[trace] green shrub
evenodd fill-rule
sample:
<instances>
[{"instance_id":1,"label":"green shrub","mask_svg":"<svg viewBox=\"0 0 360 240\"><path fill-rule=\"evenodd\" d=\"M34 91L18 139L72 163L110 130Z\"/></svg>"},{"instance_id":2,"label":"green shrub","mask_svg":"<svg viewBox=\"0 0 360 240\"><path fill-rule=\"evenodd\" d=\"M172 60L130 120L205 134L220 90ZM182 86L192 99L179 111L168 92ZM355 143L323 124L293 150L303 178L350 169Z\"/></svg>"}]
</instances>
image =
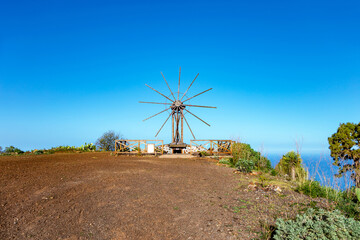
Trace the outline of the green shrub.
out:
<instances>
[{"instance_id":1,"label":"green shrub","mask_svg":"<svg viewBox=\"0 0 360 240\"><path fill-rule=\"evenodd\" d=\"M360 203L357 198L356 192L356 188L351 188L344 191L338 191L330 187L323 186L322 187L318 181L312 181L308 180L301 184L295 190L302 193L314 198L319 197L325 198L331 201L334 201L337 209L343 212L346 216L354 218L358 220L360 219Z\"/></svg>"},{"instance_id":2,"label":"green shrub","mask_svg":"<svg viewBox=\"0 0 360 240\"><path fill-rule=\"evenodd\" d=\"M278 174L278 172L274 169L272 169L270 173L271 176L277 176Z\"/></svg>"},{"instance_id":3,"label":"green shrub","mask_svg":"<svg viewBox=\"0 0 360 240\"><path fill-rule=\"evenodd\" d=\"M279 162L276 166L275 169L279 174L280 175L285 176L289 176L291 180L295 180L301 183L307 180L308 178L308 173L305 169L302 164L302 160L300 154L296 153L292 151L282 156L282 157Z\"/></svg>"},{"instance_id":4,"label":"green shrub","mask_svg":"<svg viewBox=\"0 0 360 240\"><path fill-rule=\"evenodd\" d=\"M255 165L253 161L251 160L243 159L239 159L235 165L235 166L238 170L242 172L249 173L253 170L254 170Z\"/></svg>"},{"instance_id":5,"label":"green shrub","mask_svg":"<svg viewBox=\"0 0 360 240\"><path fill-rule=\"evenodd\" d=\"M47 151L60 152L72 152L77 150L78 149L74 146L57 146L59 147L54 147Z\"/></svg>"},{"instance_id":6,"label":"green shrub","mask_svg":"<svg viewBox=\"0 0 360 240\"><path fill-rule=\"evenodd\" d=\"M236 166L237 162L240 161L239 165L248 165L250 164L244 163L243 162L244 160L253 162L250 165L252 165L252 169L262 170L267 171L272 169L271 163L269 159L263 156L261 156L261 153L252 149L250 145L248 144L237 142L238 143L233 143L232 147L232 151L233 159L232 163Z\"/></svg>"},{"instance_id":7,"label":"green shrub","mask_svg":"<svg viewBox=\"0 0 360 240\"><path fill-rule=\"evenodd\" d=\"M48 154L54 154L56 152L54 150L50 149L51 150L46 150L45 153Z\"/></svg>"},{"instance_id":8,"label":"green shrub","mask_svg":"<svg viewBox=\"0 0 360 240\"><path fill-rule=\"evenodd\" d=\"M138 151L138 153L140 149L138 147L134 147L131 151Z\"/></svg>"},{"instance_id":9,"label":"green shrub","mask_svg":"<svg viewBox=\"0 0 360 240\"><path fill-rule=\"evenodd\" d=\"M84 151L95 151L96 149L96 145L95 145L91 143L87 144L86 142L85 144L81 146L78 148L77 149L77 150Z\"/></svg>"},{"instance_id":10,"label":"green shrub","mask_svg":"<svg viewBox=\"0 0 360 240\"><path fill-rule=\"evenodd\" d=\"M229 159L222 158L224 159L220 159L219 162L221 164L231 165L230 161L229 160Z\"/></svg>"},{"instance_id":11,"label":"green shrub","mask_svg":"<svg viewBox=\"0 0 360 240\"><path fill-rule=\"evenodd\" d=\"M356 188L355 191L355 192L358 202L360 202L360 188Z\"/></svg>"},{"instance_id":12,"label":"green shrub","mask_svg":"<svg viewBox=\"0 0 360 240\"><path fill-rule=\"evenodd\" d=\"M342 212L348 217L355 218L353 219L360 220L360 205L346 199L342 199L336 203L336 209L340 210Z\"/></svg>"},{"instance_id":13,"label":"green shrub","mask_svg":"<svg viewBox=\"0 0 360 240\"><path fill-rule=\"evenodd\" d=\"M6 147L4 151L4 153L8 154L12 154L17 153L15 154L20 154L24 153L23 151L18 148L17 148L13 146L9 146L11 147Z\"/></svg>"},{"instance_id":14,"label":"green shrub","mask_svg":"<svg viewBox=\"0 0 360 240\"><path fill-rule=\"evenodd\" d=\"M33 152L33 154L38 155L40 155L44 153L44 151L42 150L37 150Z\"/></svg>"},{"instance_id":15,"label":"green shrub","mask_svg":"<svg viewBox=\"0 0 360 240\"><path fill-rule=\"evenodd\" d=\"M0 153L2 153L2 147L0 145Z\"/></svg>"},{"instance_id":16,"label":"green shrub","mask_svg":"<svg viewBox=\"0 0 360 240\"><path fill-rule=\"evenodd\" d=\"M261 186L264 187L268 186L269 181L270 179L263 175L259 175L259 181Z\"/></svg>"},{"instance_id":17,"label":"green shrub","mask_svg":"<svg viewBox=\"0 0 360 240\"><path fill-rule=\"evenodd\" d=\"M295 220L289 220L285 221L281 218L276 220L276 228L273 239L278 240L292 240L305 239L309 240L326 239L339 239L355 240L360 239L360 223L352 218L346 218L339 210L332 211L328 211L321 209L316 210L309 208L304 214L297 216Z\"/></svg>"},{"instance_id":18,"label":"green shrub","mask_svg":"<svg viewBox=\"0 0 360 240\"><path fill-rule=\"evenodd\" d=\"M200 157L210 156L210 153L209 153L205 151L200 151L199 153Z\"/></svg>"},{"instance_id":19,"label":"green shrub","mask_svg":"<svg viewBox=\"0 0 360 240\"><path fill-rule=\"evenodd\" d=\"M45 152L51 154L57 152L69 152L82 151L80 152L89 151L95 151L96 149L96 145L89 143L90 144L85 143L85 144L79 147L71 146L62 146L54 147L48 150L45 150Z\"/></svg>"},{"instance_id":20,"label":"green shrub","mask_svg":"<svg viewBox=\"0 0 360 240\"><path fill-rule=\"evenodd\" d=\"M234 157L232 157L228 159L228 160L230 164L229 165L233 167L234 167L237 161L236 162Z\"/></svg>"},{"instance_id":21,"label":"green shrub","mask_svg":"<svg viewBox=\"0 0 360 240\"><path fill-rule=\"evenodd\" d=\"M330 200L336 200L340 197L339 192L332 188L331 187L321 186L319 182L311 180L308 180L298 185L296 189L297 191L314 198L319 197L326 198Z\"/></svg>"}]
</instances>

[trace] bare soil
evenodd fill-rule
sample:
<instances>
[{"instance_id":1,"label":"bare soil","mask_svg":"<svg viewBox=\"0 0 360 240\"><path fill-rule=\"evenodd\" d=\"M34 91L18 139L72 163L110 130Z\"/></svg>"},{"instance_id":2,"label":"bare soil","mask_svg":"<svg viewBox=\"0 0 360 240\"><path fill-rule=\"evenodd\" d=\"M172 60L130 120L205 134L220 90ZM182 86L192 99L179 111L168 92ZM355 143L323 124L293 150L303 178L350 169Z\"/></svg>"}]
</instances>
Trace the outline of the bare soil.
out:
<instances>
[{"instance_id":1,"label":"bare soil","mask_svg":"<svg viewBox=\"0 0 360 240\"><path fill-rule=\"evenodd\" d=\"M293 216L301 206L306 206L311 201L306 197L291 191L284 191L280 194L270 191L266 192L261 190L247 191L248 183L259 177L234 174L233 169L217 165L214 161L203 159L163 159L152 157L116 157L106 153L61 153L63 154L42 155L0 156L0 239L250 239L257 237L262 228L261 222L273 222L275 218Z\"/></svg>"}]
</instances>

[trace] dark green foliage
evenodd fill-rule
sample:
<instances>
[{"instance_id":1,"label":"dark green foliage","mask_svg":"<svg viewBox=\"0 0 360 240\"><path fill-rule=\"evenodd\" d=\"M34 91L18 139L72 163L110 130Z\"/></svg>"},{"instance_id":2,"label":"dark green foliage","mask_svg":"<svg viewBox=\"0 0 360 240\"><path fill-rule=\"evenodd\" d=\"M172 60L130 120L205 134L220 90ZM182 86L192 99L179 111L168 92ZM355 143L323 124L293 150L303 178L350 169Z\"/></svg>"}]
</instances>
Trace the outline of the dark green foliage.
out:
<instances>
[{"instance_id":1,"label":"dark green foliage","mask_svg":"<svg viewBox=\"0 0 360 240\"><path fill-rule=\"evenodd\" d=\"M264 187L268 186L268 184L269 182L271 180L264 175L259 175L259 181L261 186Z\"/></svg>"},{"instance_id":2,"label":"dark green foliage","mask_svg":"<svg viewBox=\"0 0 360 240\"><path fill-rule=\"evenodd\" d=\"M242 172L249 173L253 170L254 170L255 166L254 162L252 160L240 159L236 162L235 166L238 170Z\"/></svg>"},{"instance_id":3,"label":"dark green foliage","mask_svg":"<svg viewBox=\"0 0 360 240\"><path fill-rule=\"evenodd\" d=\"M221 159L220 158L219 163L224 164L231 166L232 166L231 161L230 163L230 159Z\"/></svg>"},{"instance_id":4,"label":"dark green foliage","mask_svg":"<svg viewBox=\"0 0 360 240\"><path fill-rule=\"evenodd\" d=\"M310 196L314 198L318 197L325 198L335 203L337 209L343 212L346 216L354 218L360 221L360 203L357 197L355 187L351 188L344 191L338 191L332 188L320 185L319 181L312 181L308 180L298 186L296 190L302 193Z\"/></svg>"},{"instance_id":5,"label":"dark green foliage","mask_svg":"<svg viewBox=\"0 0 360 240\"><path fill-rule=\"evenodd\" d=\"M296 189L297 191L314 198L319 197L326 198L330 200L335 200L336 197L337 199L338 193L339 192L334 189L329 187L321 186L319 182L317 181L308 180L303 183L299 185Z\"/></svg>"},{"instance_id":6,"label":"dark green foliage","mask_svg":"<svg viewBox=\"0 0 360 240\"><path fill-rule=\"evenodd\" d=\"M231 158L229 158L229 163L231 164L228 164L232 167L235 167L235 165L237 161L237 159L236 161L234 157Z\"/></svg>"},{"instance_id":7,"label":"dark green foliage","mask_svg":"<svg viewBox=\"0 0 360 240\"><path fill-rule=\"evenodd\" d=\"M0 154L2 151L2 147L0 145Z\"/></svg>"},{"instance_id":8,"label":"dark green foliage","mask_svg":"<svg viewBox=\"0 0 360 240\"><path fill-rule=\"evenodd\" d=\"M91 143L85 143L85 144L77 148L81 151L96 151L96 145L95 145Z\"/></svg>"},{"instance_id":9,"label":"dark green foliage","mask_svg":"<svg viewBox=\"0 0 360 240\"><path fill-rule=\"evenodd\" d=\"M200 157L210 156L210 153L209 153L205 151L200 151L199 153Z\"/></svg>"},{"instance_id":10,"label":"dark green foliage","mask_svg":"<svg viewBox=\"0 0 360 240\"><path fill-rule=\"evenodd\" d=\"M54 150L50 149L48 150L46 150L45 153L48 154L54 154L56 152Z\"/></svg>"},{"instance_id":11,"label":"dark green foliage","mask_svg":"<svg viewBox=\"0 0 360 240\"><path fill-rule=\"evenodd\" d=\"M76 151L76 147L74 146L59 146L57 147L53 147L49 150L47 151L51 151L55 153L56 152L72 152Z\"/></svg>"},{"instance_id":12,"label":"dark green foliage","mask_svg":"<svg viewBox=\"0 0 360 240\"><path fill-rule=\"evenodd\" d=\"M297 216L295 220L291 220L285 221L281 218L276 220L276 230L273 238L276 240L296 240L305 239L310 240L325 239L338 240L343 239L352 240L356 240L360 239L360 223L352 218L346 218L339 210L332 211L328 211L321 209L317 210L310 208L303 214Z\"/></svg>"},{"instance_id":13,"label":"dark green foliage","mask_svg":"<svg viewBox=\"0 0 360 240\"><path fill-rule=\"evenodd\" d=\"M21 150L12 146L5 148L5 151L1 154L4 155L23 154L33 154L37 155L44 154L52 154L58 152L81 152L94 151L96 150L96 146L94 144L90 143L89 144L85 143L85 144L79 147L71 146L62 146L54 147L50 149L34 150L31 152L29 151L25 153Z\"/></svg>"},{"instance_id":14,"label":"dark green foliage","mask_svg":"<svg viewBox=\"0 0 360 240\"><path fill-rule=\"evenodd\" d=\"M33 154L38 155L44 154L44 151L42 150L37 150L33 152Z\"/></svg>"},{"instance_id":15,"label":"dark green foliage","mask_svg":"<svg viewBox=\"0 0 360 240\"><path fill-rule=\"evenodd\" d=\"M278 172L274 169L272 169L270 173L272 177L273 176L277 176L278 174Z\"/></svg>"},{"instance_id":16,"label":"dark green foliage","mask_svg":"<svg viewBox=\"0 0 360 240\"><path fill-rule=\"evenodd\" d=\"M134 151L140 151L140 148L136 147L135 147L131 150Z\"/></svg>"},{"instance_id":17,"label":"dark green foliage","mask_svg":"<svg viewBox=\"0 0 360 240\"><path fill-rule=\"evenodd\" d=\"M307 180L308 176L307 172L304 168L302 164L302 160L300 154L296 153L292 151L282 156L279 163L277 164L275 168L278 173L283 176L288 175L291 179L292 180L296 180L302 182L306 180Z\"/></svg>"},{"instance_id":18,"label":"dark green foliage","mask_svg":"<svg viewBox=\"0 0 360 240\"><path fill-rule=\"evenodd\" d=\"M77 152L95 151L96 149L96 145L89 143L90 144L85 143L85 144L79 147L71 146L62 146L54 147L48 150L45 150L45 152L51 154L57 152Z\"/></svg>"},{"instance_id":19,"label":"dark green foliage","mask_svg":"<svg viewBox=\"0 0 360 240\"><path fill-rule=\"evenodd\" d=\"M355 188L355 192L356 198L358 201L359 203L360 201L360 188Z\"/></svg>"},{"instance_id":20,"label":"dark green foliage","mask_svg":"<svg viewBox=\"0 0 360 240\"><path fill-rule=\"evenodd\" d=\"M97 140L96 144L101 150L108 151L114 151L115 149L115 140L117 140L121 138L120 134L114 132L114 131L111 130L106 132Z\"/></svg>"},{"instance_id":21,"label":"dark green foliage","mask_svg":"<svg viewBox=\"0 0 360 240\"><path fill-rule=\"evenodd\" d=\"M331 156L334 161L334 165L339 166L339 171L337 176L340 177L347 172L351 172L351 176L355 183L358 188L360 188L360 123L356 124L352 123L342 123L339 127L336 133L335 133L330 137L328 139L329 144L329 148L331 151Z\"/></svg>"},{"instance_id":22,"label":"dark green foliage","mask_svg":"<svg viewBox=\"0 0 360 240\"><path fill-rule=\"evenodd\" d=\"M261 153L254 150L249 144L241 143L238 142L233 144L232 149L232 156L233 154L232 164L236 166L242 168L239 170L243 170L246 172L250 171L254 169L267 171L272 169L270 160L263 156L261 156Z\"/></svg>"},{"instance_id":23,"label":"dark green foliage","mask_svg":"<svg viewBox=\"0 0 360 240\"><path fill-rule=\"evenodd\" d=\"M356 218L354 219L360 220L360 203L356 195L356 191L354 187L351 188L340 192L340 197L337 201L337 203L336 208L340 210L346 214L346 216Z\"/></svg>"},{"instance_id":24,"label":"dark green foliage","mask_svg":"<svg viewBox=\"0 0 360 240\"><path fill-rule=\"evenodd\" d=\"M4 151L4 153L9 154L20 154L24 153L23 151L18 148L17 148L13 146L9 146L11 147L6 147Z\"/></svg>"}]
</instances>

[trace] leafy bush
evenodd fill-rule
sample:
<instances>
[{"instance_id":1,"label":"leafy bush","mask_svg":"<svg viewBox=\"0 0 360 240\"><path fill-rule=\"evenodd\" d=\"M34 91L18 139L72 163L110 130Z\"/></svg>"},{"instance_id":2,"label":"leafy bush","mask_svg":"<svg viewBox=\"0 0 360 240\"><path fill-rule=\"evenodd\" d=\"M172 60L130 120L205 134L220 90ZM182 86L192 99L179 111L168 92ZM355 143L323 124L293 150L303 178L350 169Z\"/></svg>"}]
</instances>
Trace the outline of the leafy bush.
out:
<instances>
[{"instance_id":1,"label":"leafy bush","mask_svg":"<svg viewBox=\"0 0 360 240\"><path fill-rule=\"evenodd\" d=\"M49 150L47 151L56 152L71 152L76 151L77 148L74 146L59 146L57 147L53 147Z\"/></svg>"},{"instance_id":2,"label":"leafy bush","mask_svg":"<svg viewBox=\"0 0 360 240\"><path fill-rule=\"evenodd\" d=\"M278 174L278 172L274 169L272 169L270 173L271 176L277 176Z\"/></svg>"},{"instance_id":3,"label":"leafy bush","mask_svg":"<svg viewBox=\"0 0 360 240\"><path fill-rule=\"evenodd\" d=\"M343 212L346 216L354 218L360 221L360 203L357 197L356 192L356 188L351 188L344 191L338 191L330 187L323 186L322 187L318 181L311 181L309 180L299 185L296 189L297 191L312 197L320 197L325 198L331 201L334 201L337 209Z\"/></svg>"},{"instance_id":4,"label":"leafy bush","mask_svg":"<svg viewBox=\"0 0 360 240\"><path fill-rule=\"evenodd\" d=\"M2 147L0 145L0 154L2 151Z\"/></svg>"},{"instance_id":5,"label":"leafy bush","mask_svg":"<svg viewBox=\"0 0 360 240\"><path fill-rule=\"evenodd\" d=\"M89 151L95 151L96 149L96 145L89 143L90 144L85 143L85 144L79 147L71 146L62 146L54 147L48 150L45 150L45 152L51 154L57 152L69 152L82 151L80 152Z\"/></svg>"},{"instance_id":6,"label":"leafy bush","mask_svg":"<svg viewBox=\"0 0 360 240\"><path fill-rule=\"evenodd\" d=\"M229 160L230 159L220 159L219 162L221 164L231 165L231 164Z\"/></svg>"},{"instance_id":7,"label":"leafy bush","mask_svg":"<svg viewBox=\"0 0 360 240\"><path fill-rule=\"evenodd\" d=\"M295 180L301 182L305 182L308 178L308 173L304 168L302 164L302 160L300 154L296 153L292 151L282 156L279 163L276 165L275 170L281 175L286 176L284 175L290 176L291 180Z\"/></svg>"},{"instance_id":8,"label":"leafy bush","mask_svg":"<svg viewBox=\"0 0 360 240\"><path fill-rule=\"evenodd\" d=\"M50 149L48 150L46 150L45 153L48 154L54 154L56 152L54 150Z\"/></svg>"},{"instance_id":9,"label":"leafy bush","mask_svg":"<svg viewBox=\"0 0 360 240\"><path fill-rule=\"evenodd\" d=\"M355 190L355 194L357 198L358 202L360 202L360 188L356 188Z\"/></svg>"},{"instance_id":10,"label":"leafy bush","mask_svg":"<svg viewBox=\"0 0 360 240\"><path fill-rule=\"evenodd\" d=\"M259 175L259 181L261 186L264 187L268 186L268 184L270 180L270 179L263 175Z\"/></svg>"},{"instance_id":11,"label":"leafy bush","mask_svg":"<svg viewBox=\"0 0 360 240\"><path fill-rule=\"evenodd\" d=\"M136 147L135 147L130 151L135 151L139 152L140 150L140 148Z\"/></svg>"},{"instance_id":12,"label":"leafy bush","mask_svg":"<svg viewBox=\"0 0 360 240\"><path fill-rule=\"evenodd\" d=\"M33 152L33 154L38 155L44 154L44 151L42 150L37 150Z\"/></svg>"},{"instance_id":13,"label":"leafy bush","mask_svg":"<svg viewBox=\"0 0 360 240\"><path fill-rule=\"evenodd\" d=\"M330 200L335 200L339 198L340 197L339 192L332 188L331 187L321 186L319 182L311 180L307 180L296 188L297 191L314 198L319 197L326 198Z\"/></svg>"},{"instance_id":14,"label":"leafy bush","mask_svg":"<svg viewBox=\"0 0 360 240\"><path fill-rule=\"evenodd\" d=\"M85 144L79 147L78 149L81 151L95 151L96 149L96 145L95 145L91 143L87 144L86 142Z\"/></svg>"},{"instance_id":15,"label":"leafy bush","mask_svg":"<svg viewBox=\"0 0 360 240\"><path fill-rule=\"evenodd\" d=\"M20 154L25 153L23 151L18 148L17 148L13 146L9 146L11 147L6 147L4 151L4 153L9 154L15 154L13 153L17 154Z\"/></svg>"},{"instance_id":16,"label":"leafy bush","mask_svg":"<svg viewBox=\"0 0 360 240\"><path fill-rule=\"evenodd\" d=\"M254 162L251 160L243 159L239 159L235 165L235 166L239 171L247 173L253 172L251 171L254 170L255 166Z\"/></svg>"},{"instance_id":17,"label":"leafy bush","mask_svg":"<svg viewBox=\"0 0 360 240\"><path fill-rule=\"evenodd\" d=\"M233 164L247 169L251 168L251 170L255 169L268 171L272 169L271 163L270 160L263 156L261 156L261 153L254 150L249 144L241 143L237 142L232 145Z\"/></svg>"},{"instance_id":18,"label":"leafy bush","mask_svg":"<svg viewBox=\"0 0 360 240\"><path fill-rule=\"evenodd\" d=\"M360 239L360 223L352 218L346 218L339 210L332 211L328 211L321 209L316 210L309 208L303 215L297 215L296 220L291 220L285 221L281 218L276 220L276 228L273 239L278 240L283 240L287 239L290 240L305 239L309 240L326 239L340 239L355 240Z\"/></svg>"},{"instance_id":19,"label":"leafy bush","mask_svg":"<svg viewBox=\"0 0 360 240\"><path fill-rule=\"evenodd\" d=\"M115 133L115 132L111 130L106 132L97 140L96 144L101 150L108 151L114 151L115 149L115 140L117 140L121 138L121 136L119 133Z\"/></svg>"},{"instance_id":20,"label":"leafy bush","mask_svg":"<svg viewBox=\"0 0 360 240\"><path fill-rule=\"evenodd\" d=\"M209 153L205 151L200 151L199 153L200 157L210 156L210 153Z\"/></svg>"}]
</instances>

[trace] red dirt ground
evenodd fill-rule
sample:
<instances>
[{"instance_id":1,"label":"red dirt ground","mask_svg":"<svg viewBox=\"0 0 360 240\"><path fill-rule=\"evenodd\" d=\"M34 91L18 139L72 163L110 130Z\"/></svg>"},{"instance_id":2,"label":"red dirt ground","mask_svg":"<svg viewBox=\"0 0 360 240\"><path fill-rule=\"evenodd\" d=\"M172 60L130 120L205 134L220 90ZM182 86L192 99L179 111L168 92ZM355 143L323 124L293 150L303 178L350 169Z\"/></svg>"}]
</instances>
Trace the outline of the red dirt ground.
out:
<instances>
[{"instance_id":1,"label":"red dirt ground","mask_svg":"<svg viewBox=\"0 0 360 240\"><path fill-rule=\"evenodd\" d=\"M161 159L153 157L116 157L106 153L62 153L64 154L41 155L6 156L0 157L0 239L251 239L256 236L256 232L261 230L259 220L272 221L275 216L287 216L296 213L292 208L288 207L290 203L304 202L304 196L291 194L279 196L279 194L259 191L246 191L248 177L233 174L233 169L220 166L209 160L199 159Z\"/></svg>"}]
</instances>

